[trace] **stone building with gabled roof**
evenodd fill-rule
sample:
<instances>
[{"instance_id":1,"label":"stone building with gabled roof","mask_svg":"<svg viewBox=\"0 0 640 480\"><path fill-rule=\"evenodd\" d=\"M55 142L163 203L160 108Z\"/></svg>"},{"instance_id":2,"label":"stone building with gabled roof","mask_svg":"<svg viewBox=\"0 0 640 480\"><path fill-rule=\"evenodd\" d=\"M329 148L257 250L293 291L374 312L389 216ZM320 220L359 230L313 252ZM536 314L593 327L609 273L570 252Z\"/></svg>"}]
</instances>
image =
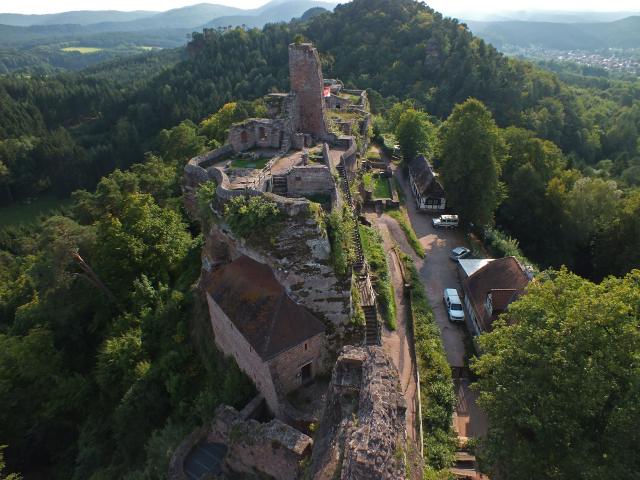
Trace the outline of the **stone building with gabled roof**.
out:
<instances>
[{"instance_id":1,"label":"stone building with gabled roof","mask_svg":"<svg viewBox=\"0 0 640 480\"><path fill-rule=\"evenodd\" d=\"M410 183L418 209L425 211L443 211L446 206L446 202L444 189L438 178L438 176L427 159L423 155L419 155L410 162L409 167L409 175Z\"/></svg>"},{"instance_id":2,"label":"stone building with gabled roof","mask_svg":"<svg viewBox=\"0 0 640 480\"><path fill-rule=\"evenodd\" d=\"M238 365L253 381L274 414L280 417L282 405L281 397L312 380L319 371L323 348L325 325L306 309L292 300L277 279L268 265L260 263L247 256L243 256L221 266L209 273L205 281L205 288L211 321L216 343L223 352L234 357Z\"/></svg>"}]
</instances>

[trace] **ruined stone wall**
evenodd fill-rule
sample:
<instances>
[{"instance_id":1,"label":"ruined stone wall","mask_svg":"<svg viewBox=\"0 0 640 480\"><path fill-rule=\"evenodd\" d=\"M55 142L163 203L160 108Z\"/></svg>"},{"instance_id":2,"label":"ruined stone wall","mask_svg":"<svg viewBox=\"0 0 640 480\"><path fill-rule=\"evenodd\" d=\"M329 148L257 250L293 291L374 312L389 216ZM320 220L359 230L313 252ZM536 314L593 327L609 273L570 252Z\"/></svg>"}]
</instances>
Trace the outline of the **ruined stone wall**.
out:
<instances>
[{"instance_id":1,"label":"ruined stone wall","mask_svg":"<svg viewBox=\"0 0 640 480\"><path fill-rule=\"evenodd\" d=\"M325 194L329 195L335 190L335 182L328 167L321 165L310 165L304 166L293 167L287 177L287 186L289 195L295 196L299 196L319 194Z\"/></svg>"},{"instance_id":2,"label":"ruined stone wall","mask_svg":"<svg viewBox=\"0 0 640 480\"><path fill-rule=\"evenodd\" d=\"M264 397L271 411L277 416L280 412L280 404L268 364L263 361L233 324L228 317L211 297L208 293L206 296L216 344L226 355L233 356L241 370L245 372L254 382L257 388Z\"/></svg>"},{"instance_id":3,"label":"ruined stone wall","mask_svg":"<svg viewBox=\"0 0 640 480\"><path fill-rule=\"evenodd\" d=\"M324 84L318 52L311 44L290 44L289 49L289 66L291 90L295 95L294 130L311 134L317 139L322 138L326 131L324 120L324 105L323 90Z\"/></svg>"},{"instance_id":4,"label":"ruined stone wall","mask_svg":"<svg viewBox=\"0 0 640 480\"><path fill-rule=\"evenodd\" d=\"M245 122L231 126L229 131L228 140L234 151L239 152L245 151L256 147L263 148L279 148L281 143L283 128L282 122L277 120L247 120Z\"/></svg>"},{"instance_id":5,"label":"ruined stone wall","mask_svg":"<svg viewBox=\"0 0 640 480\"><path fill-rule=\"evenodd\" d=\"M229 447L225 458L225 469L230 478L238 478L238 474L246 474L248 478L262 478L266 475L276 480L291 480L301 477L303 460L309 456L313 442L311 438L278 420L273 420L267 423L260 423L254 420L244 420L236 410L227 406L219 406L216 412L208 439L210 442L223 443Z\"/></svg>"},{"instance_id":6,"label":"ruined stone wall","mask_svg":"<svg viewBox=\"0 0 640 480\"><path fill-rule=\"evenodd\" d=\"M324 334L319 334L309 339L305 342L290 349L282 353L268 362L272 377L278 391L282 394L288 393L296 389L302 385L302 378L300 374L300 369L306 364L311 363L311 374L314 378L322 369L321 359L324 353L323 348L325 338Z\"/></svg>"}]
</instances>

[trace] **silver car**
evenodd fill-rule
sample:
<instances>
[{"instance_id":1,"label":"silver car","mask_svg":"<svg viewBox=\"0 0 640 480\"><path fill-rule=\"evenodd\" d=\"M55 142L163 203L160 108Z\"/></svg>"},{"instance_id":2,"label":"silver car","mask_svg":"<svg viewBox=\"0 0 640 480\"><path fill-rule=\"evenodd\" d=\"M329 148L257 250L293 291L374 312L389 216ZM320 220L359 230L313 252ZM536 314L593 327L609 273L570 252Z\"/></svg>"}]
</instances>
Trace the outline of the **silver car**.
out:
<instances>
[{"instance_id":1,"label":"silver car","mask_svg":"<svg viewBox=\"0 0 640 480\"><path fill-rule=\"evenodd\" d=\"M449 319L454 322L459 322L464 321L464 312L461 300L458 293L456 289L444 289L443 301L445 305Z\"/></svg>"},{"instance_id":2,"label":"silver car","mask_svg":"<svg viewBox=\"0 0 640 480\"><path fill-rule=\"evenodd\" d=\"M465 258L471 254L469 253L471 253L469 249L465 247L457 247L453 249L452 249L449 255L451 259L455 261L460 259Z\"/></svg>"}]
</instances>

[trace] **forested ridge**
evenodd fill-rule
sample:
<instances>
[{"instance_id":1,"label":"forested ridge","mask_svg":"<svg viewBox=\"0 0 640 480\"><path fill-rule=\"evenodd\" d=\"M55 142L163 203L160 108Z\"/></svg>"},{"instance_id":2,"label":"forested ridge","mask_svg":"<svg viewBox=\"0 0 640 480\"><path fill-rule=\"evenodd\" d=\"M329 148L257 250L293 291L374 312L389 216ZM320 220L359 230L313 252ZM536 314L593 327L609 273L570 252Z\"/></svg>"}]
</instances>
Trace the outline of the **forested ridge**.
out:
<instances>
[{"instance_id":1,"label":"forested ridge","mask_svg":"<svg viewBox=\"0 0 640 480\"><path fill-rule=\"evenodd\" d=\"M348 86L368 89L379 131L394 131L420 121L428 140L415 147L431 155L445 175L456 172L448 158L469 159L469 152L456 150L456 136L467 120L476 123L478 139L491 134L493 189L486 198L491 212L470 213L518 240L524 253L542 267L566 265L591 279L624 274L640 264L640 82L579 77L568 83L532 64L507 58L469 32L465 26L411 0L355 0L305 22L271 25L259 30L196 33L185 51L167 51L113 61L76 73L37 76L9 75L0 77L0 204L8 205L49 192L67 196L76 190L71 208L29 226L0 229L0 442L10 444L6 454L10 469L45 472L49 478L163 478L169 451L184 433L205 419L220 401L240 404L251 394L251 386L235 368L227 366L208 343L194 340L210 336L191 288L198 275L200 243L197 226L189 223L180 205L179 178L185 159L221 142L230 122L261 112L260 102L242 102L288 88L287 45L299 35L314 42L321 54L325 76L339 78Z\"/></svg>"}]
</instances>

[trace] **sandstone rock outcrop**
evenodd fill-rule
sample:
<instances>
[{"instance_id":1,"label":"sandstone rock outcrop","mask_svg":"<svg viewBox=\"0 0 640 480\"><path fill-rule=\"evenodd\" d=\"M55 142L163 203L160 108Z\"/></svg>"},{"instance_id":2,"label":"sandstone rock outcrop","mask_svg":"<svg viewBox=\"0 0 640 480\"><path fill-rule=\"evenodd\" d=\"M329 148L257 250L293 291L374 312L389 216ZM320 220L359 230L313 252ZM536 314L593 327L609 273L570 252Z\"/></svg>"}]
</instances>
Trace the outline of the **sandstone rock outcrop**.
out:
<instances>
[{"instance_id":1,"label":"sandstone rock outcrop","mask_svg":"<svg viewBox=\"0 0 640 480\"><path fill-rule=\"evenodd\" d=\"M348 346L343 348L334 368L324 413L318 433L312 459L312 479L319 480L342 479L346 480L383 479L395 480L405 478L406 446L406 436L405 417L406 405L401 389L397 369L380 347L356 347Z\"/></svg>"}]
</instances>

